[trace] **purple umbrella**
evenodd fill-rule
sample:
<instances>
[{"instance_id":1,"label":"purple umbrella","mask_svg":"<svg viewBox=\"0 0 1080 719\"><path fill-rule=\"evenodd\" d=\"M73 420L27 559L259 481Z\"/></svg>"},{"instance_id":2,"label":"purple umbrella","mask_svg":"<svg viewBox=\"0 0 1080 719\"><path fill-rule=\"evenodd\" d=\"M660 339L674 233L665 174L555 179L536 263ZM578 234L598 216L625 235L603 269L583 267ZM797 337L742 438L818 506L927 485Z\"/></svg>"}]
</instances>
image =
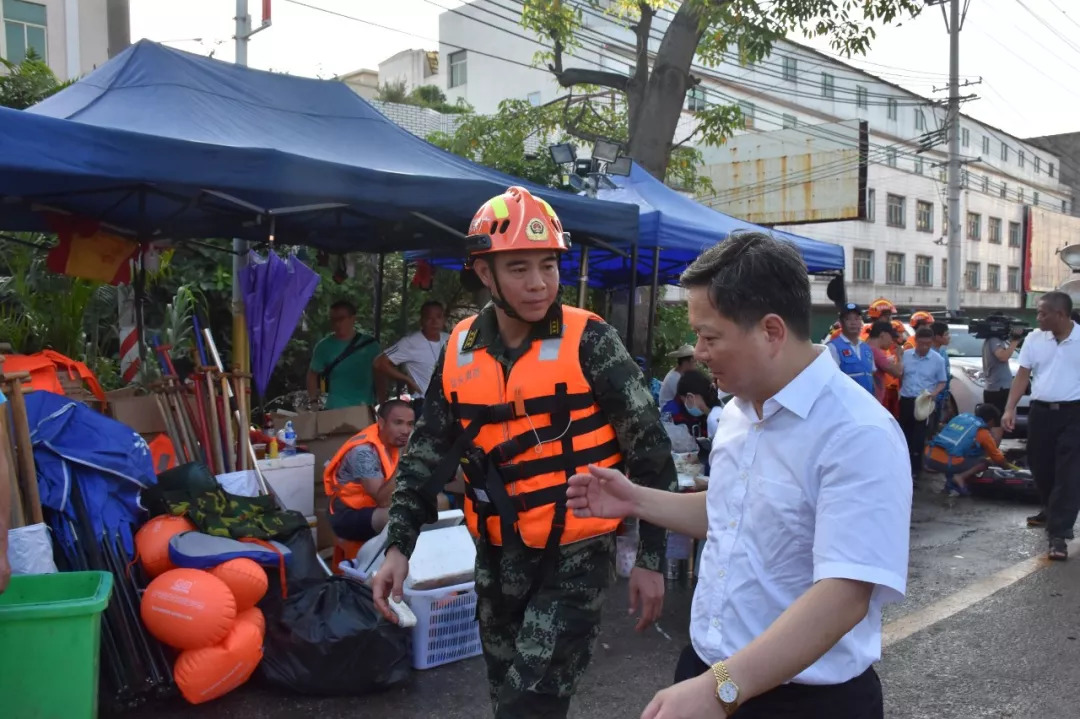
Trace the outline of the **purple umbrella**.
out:
<instances>
[{"instance_id":1,"label":"purple umbrella","mask_svg":"<svg viewBox=\"0 0 1080 719\"><path fill-rule=\"evenodd\" d=\"M251 368L256 388L260 396L264 397L271 373L276 365L320 279L318 275L292 255L283 260L271 249L265 260L253 251L249 253L248 265L242 270L239 278L243 292L251 355Z\"/></svg>"}]
</instances>

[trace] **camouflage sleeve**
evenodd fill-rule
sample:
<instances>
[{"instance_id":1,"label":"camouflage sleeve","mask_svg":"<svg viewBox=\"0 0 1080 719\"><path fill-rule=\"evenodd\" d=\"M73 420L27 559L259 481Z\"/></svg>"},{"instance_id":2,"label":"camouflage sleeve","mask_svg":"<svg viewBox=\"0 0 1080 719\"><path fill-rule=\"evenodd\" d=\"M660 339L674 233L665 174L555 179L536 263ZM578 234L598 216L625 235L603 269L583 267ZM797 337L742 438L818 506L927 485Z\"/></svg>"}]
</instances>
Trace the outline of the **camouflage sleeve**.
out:
<instances>
[{"instance_id":1,"label":"camouflage sleeve","mask_svg":"<svg viewBox=\"0 0 1080 719\"><path fill-rule=\"evenodd\" d=\"M583 334L580 349L581 365L592 388L598 404L615 430L624 458L627 475L638 485L673 492L677 487L677 479L669 439L659 419L659 411L644 381L641 370L628 353L615 329L604 322L590 320ZM664 528L642 522L639 526L639 545L637 566L659 572L666 547L666 533Z\"/></svg>"},{"instance_id":2,"label":"camouflage sleeve","mask_svg":"<svg viewBox=\"0 0 1080 719\"><path fill-rule=\"evenodd\" d=\"M388 547L395 546L407 556L411 556L420 528L438 518L437 501L438 494L453 475L453 471L447 476L437 476L443 459L450 454L457 435L456 423L451 419L449 404L443 390L442 373L445 348L436 365L423 405L423 409L394 475L397 485L393 494L388 523Z\"/></svg>"}]
</instances>

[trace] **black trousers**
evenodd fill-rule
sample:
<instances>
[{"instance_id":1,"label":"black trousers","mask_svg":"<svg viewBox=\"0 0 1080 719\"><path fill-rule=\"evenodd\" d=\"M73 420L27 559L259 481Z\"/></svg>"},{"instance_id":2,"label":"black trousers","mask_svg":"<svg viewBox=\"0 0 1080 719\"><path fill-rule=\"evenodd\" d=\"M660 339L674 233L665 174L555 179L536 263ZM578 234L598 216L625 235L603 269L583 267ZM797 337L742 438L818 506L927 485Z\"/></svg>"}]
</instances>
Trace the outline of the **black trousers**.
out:
<instances>
[{"instance_id":1,"label":"black trousers","mask_svg":"<svg viewBox=\"0 0 1080 719\"><path fill-rule=\"evenodd\" d=\"M984 390L983 395L983 399L984 403L989 404L997 408L1003 414L1004 414L1008 398L1010 392L1010 388L1006 388L1001 390Z\"/></svg>"},{"instance_id":2,"label":"black trousers","mask_svg":"<svg viewBox=\"0 0 1080 719\"><path fill-rule=\"evenodd\" d=\"M911 465L911 470L914 475L922 466L922 457L926 441L927 424L925 420L917 420L914 415L915 403L915 398L901 397L900 404L899 423L907 442Z\"/></svg>"},{"instance_id":3,"label":"black trousers","mask_svg":"<svg viewBox=\"0 0 1080 719\"><path fill-rule=\"evenodd\" d=\"M884 719L883 698L880 680L871 666L862 674L844 683L833 685L785 684L751 699L740 705L735 715L739 719ZM675 683L698 676L710 668L697 655L692 646L687 646L681 654L676 671Z\"/></svg>"},{"instance_id":4,"label":"black trousers","mask_svg":"<svg viewBox=\"0 0 1080 719\"><path fill-rule=\"evenodd\" d=\"M1032 400L1028 420L1028 461L1047 514L1047 532L1050 538L1074 538L1073 529L1080 507L1080 403L1067 405L1053 405Z\"/></svg>"}]
</instances>

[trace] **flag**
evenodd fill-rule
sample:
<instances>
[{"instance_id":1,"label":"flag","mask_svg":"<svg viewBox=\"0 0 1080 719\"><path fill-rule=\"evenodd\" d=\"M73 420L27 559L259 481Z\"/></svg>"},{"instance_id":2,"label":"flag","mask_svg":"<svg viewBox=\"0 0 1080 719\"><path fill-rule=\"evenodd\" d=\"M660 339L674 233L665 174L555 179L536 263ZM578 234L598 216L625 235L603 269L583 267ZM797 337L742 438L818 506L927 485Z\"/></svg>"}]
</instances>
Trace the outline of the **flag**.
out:
<instances>
[{"instance_id":1,"label":"flag","mask_svg":"<svg viewBox=\"0 0 1080 719\"><path fill-rule=\"evenodd\" d=\"M108 283L113 285L130 283L131 274L129 260L139 248L138 242L104 231L96 221L61 215L50 215L48 221L51 229L57 234L60 243L48 253L46 264L50 271L60 274Z\"/></svg>"}]
</instances>

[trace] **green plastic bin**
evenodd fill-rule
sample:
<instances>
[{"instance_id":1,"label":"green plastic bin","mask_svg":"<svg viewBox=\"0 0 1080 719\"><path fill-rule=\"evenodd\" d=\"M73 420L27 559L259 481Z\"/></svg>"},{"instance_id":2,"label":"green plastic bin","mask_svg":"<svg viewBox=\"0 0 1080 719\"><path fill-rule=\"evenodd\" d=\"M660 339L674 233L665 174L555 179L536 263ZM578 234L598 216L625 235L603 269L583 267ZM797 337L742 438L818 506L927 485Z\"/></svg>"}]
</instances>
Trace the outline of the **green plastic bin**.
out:
<instances>
[{"instance_id":1,"label":"green plastic bin","mask_svg":"<svg viewBox=\"0 0 1080 719\"><path fill-rule=\"evenodd\" d=\"M9 587L0 597L0 713L13 719L92 719L97 716L97 705L101 616L110 600L114 576L107 572L88 571L40 575L17 575L12 577Z\"/></svg>"}]
</instances>

